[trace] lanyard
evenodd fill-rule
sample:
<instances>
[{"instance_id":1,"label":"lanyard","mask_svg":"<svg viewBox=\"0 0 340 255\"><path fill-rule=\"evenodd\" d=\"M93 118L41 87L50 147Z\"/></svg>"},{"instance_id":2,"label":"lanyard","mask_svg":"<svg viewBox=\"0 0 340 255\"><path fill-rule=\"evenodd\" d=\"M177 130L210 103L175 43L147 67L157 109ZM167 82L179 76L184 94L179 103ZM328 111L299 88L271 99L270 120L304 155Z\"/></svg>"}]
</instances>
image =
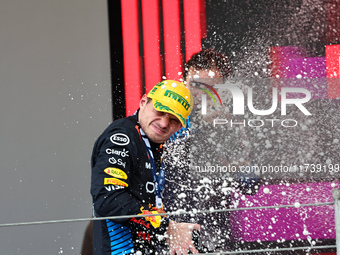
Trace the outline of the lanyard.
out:
<instances>
[{"instance_id":1,"label":"lanyard","mask_svg":"<svg viewBox=\"0 0 340 255\"><path fill-rule=\"evenodd\" d=\"M161 157L161 165L159 171L157 175L157 170L154 158L149 139L147 137L142 129L140 127L141 136L147 149L147 151L150 161L152 168L153 177L155 186L156 203L156 207L158 208L162 208L162 195L161 193L164 188L165 178L165 176L164 165Z\"/></svg>"}]
</instances>

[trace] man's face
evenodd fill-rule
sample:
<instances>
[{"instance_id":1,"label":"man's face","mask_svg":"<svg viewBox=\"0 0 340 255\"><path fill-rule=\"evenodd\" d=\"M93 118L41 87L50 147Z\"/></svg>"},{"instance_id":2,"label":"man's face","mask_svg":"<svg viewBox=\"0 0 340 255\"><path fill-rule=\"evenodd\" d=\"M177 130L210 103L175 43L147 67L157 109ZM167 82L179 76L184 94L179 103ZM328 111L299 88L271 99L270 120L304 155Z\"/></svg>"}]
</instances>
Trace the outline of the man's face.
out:
<instances>
[{"instance_id":1,"label":"man's face","mask_svg":"<svg viewBox=\"0 0 340 255\"><path fill-rule=\"evenodd\" d=\"M175 115L158 111L153 107L152 100L148 101L147 97L145 94L140 101L139 122L143 130L150 140L155 143L163 143L182 127L181 123Z\"/></svg>"},{"instance_id":2,"label":"man's face","mask_svg":"<svg viewBox=\"0 0 340 255\"><path fill-rule=\"evenodd\" d=\"M208 69L197 70L193 67L189 67L191 68L189 69L186 77L186 85L190 90L190 81L193 80L211 78L216 79L221 78L219 79L223 78L223 76L221 72L216 68ZM212 85L214 84L210 84L208 85Z\"/></svg>"}]
</instances>

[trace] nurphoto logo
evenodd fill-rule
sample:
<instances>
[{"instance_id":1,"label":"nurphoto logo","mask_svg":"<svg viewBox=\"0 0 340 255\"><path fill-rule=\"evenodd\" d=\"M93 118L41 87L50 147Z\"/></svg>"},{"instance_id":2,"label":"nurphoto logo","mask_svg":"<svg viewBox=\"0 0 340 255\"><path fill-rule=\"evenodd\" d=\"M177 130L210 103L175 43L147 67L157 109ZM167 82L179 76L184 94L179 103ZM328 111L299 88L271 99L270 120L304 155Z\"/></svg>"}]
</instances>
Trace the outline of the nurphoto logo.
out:
<instances>
[{"instance_id":1,"label":"nurphoto logo","mask_svg":"<svg viewBox=\"0 0 340 255\"><path fill-rule=\"evenodd\" d=\"M263 78L265 86L258 85L256 80L252 83L255 85L249 84L243 86L242 82L228 81L224 83L210 85L206 82L194 81L193 88L204 92L196 93L197 98L200 103L200 113L204 116L211 114L215 116L212 121L215 128L218 125L240 125L252 127L261 127L267 124L271 124L272 128L279 121L283 127L294 127L298 124L297 120L291 118L287 119L275 118L270 118L269 115L275 114L280 117L287 116L287 107L294 113L299 112L306 116L312 115L305 105L310 101L312 97L311 92L307 89L302 87L286 86L280 85L280 90L274 85L273 80ZM223 116L224 110L233 107L227 118ZM247 113L251 114L256 117L250 120ZM207 95L209 95L213 103L209 104ZM217 115L218 106L221 114L221 117ZM260 119L259 116L265 116L267 119ZM245 119L240 121L239 117L245 117ZM237 121L231 117L238 117ZM213 105L215 107L207 107Z\"/></svg>"}]
</instances>

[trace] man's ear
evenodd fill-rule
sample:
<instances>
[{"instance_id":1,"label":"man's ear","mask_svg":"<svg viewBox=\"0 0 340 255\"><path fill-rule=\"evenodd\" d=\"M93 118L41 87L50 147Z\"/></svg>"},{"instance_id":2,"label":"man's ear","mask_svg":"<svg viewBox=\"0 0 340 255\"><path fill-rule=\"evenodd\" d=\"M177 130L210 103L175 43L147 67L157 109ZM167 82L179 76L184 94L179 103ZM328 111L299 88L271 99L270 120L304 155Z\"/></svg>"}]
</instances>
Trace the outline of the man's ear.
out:
<instances>
[{"instance_id":1,"label":"man's ear","mask_svg":"<svg viewBox=\"0 0 340 255\"><path fill-rule=\"evenodd\" d=\"M148 95L144 94L141 99L140 101L140 105L139 105L141 109L145 104L146 106L147 100L147 96Z\"/></svg>"}]
</instances>

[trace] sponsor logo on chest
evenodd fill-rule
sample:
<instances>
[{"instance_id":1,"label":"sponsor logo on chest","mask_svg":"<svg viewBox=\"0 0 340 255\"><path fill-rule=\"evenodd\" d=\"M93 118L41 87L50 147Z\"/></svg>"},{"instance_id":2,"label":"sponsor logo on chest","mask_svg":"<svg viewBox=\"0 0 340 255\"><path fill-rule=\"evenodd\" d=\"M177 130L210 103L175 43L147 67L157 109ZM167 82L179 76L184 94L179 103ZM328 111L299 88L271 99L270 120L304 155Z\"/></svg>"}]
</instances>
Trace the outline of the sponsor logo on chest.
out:
<instances>
[{"instance_id":1,"label":"sponsor logo on chest","mask_svg":"<svg viewBox=\"0 0 340 255\"><path fill-rule=\"evenodd\" d=\"M124 149L121 151L122 150L117 150L109 148L107 148L106 151L107 154L110 155L116 155L120 156L124 158L125 157L129 157L129 151L128 151Z\"/></svg>"},{"instance_id":2,"label":"sponsor logo on chest","mask_svg":"<svg viewBox=\"0 0 340 255\"><path fill-rule=\"evenodd\" d=\"M124 167L125 169L126 163L127 162L123 162L122 159L118 158L120 159L114 159L116 158L113 157L109 158L108 162L114 165L118 165Z\"/></svg>"},{"instance_id":3,"label":"sponsor logo on chest","mask_svg":"<svg viewBox=\"0 0 340 255\"><path fill-rule=\"evenodd\" d=\"M123 146L128 145L130 141L129 137L125 134L121 133L119 133L112 135L110 138L111 142L114 144Z\"/></svg>"}]
</instances>

